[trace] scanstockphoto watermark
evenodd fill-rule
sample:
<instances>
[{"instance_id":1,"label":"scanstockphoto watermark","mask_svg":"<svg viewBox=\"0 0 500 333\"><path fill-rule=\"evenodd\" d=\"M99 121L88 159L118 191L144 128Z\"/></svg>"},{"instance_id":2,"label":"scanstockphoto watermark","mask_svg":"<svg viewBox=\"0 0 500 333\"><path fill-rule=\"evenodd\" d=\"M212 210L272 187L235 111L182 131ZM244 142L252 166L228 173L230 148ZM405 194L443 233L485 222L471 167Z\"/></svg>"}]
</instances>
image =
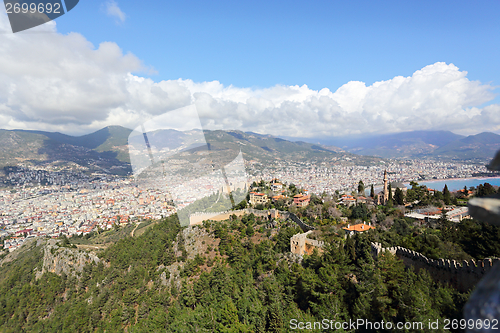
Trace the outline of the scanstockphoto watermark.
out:
<instances>
[{"instance_id":1,"label":"scanstockphoto watermark","mask_svg":"<svg viewBox=\"0 0 500 333\"><path fill-rule=\"evenodd\" d=\"M13 33L18 32L32 28L56 19L73 9L78 4L79 0L4 0L5 10L8 16Z\"/></svg>"},{"instance_id":2,"label":"scanstockphoto watermark","mask_svg":"<svg viewBox=\"0 0 500 333\"><path fill-rule=\"evenodd\" d=\"M391 330L395 329L398 330L405 329L422 330L426 327L423 322L400 322L396 323L381 321L380 322L374 321L369 321L365 319L360 319L344 321L337 321L329 319L325 319L316 322L300 321L296 319L291 319L289 328L293 330L311 330L315 329L330 330L374 330Z\"/></svg>"},{"instance_id":3,"label":"scanstockphoto watermark","mask_svg":"<svg viewBox=\"0 0 500 333\"><path fill-rule=\"evenodd\" d=\"M471 319L444 319L428 320L425 322L415 321L417 322L400 322L394 323L387 321L371 321L364 319L358 319L346 321L337 321L328 319L324 319L316 322L300 321L296 319L291 319L289 328L293 330L311 330L315 329L330 330L398 330L438 330L436 329L452 330L460 329L479 330L484 329L494 331L500 330L498 319L479 319L475 320Z\"/></svg>"}]
</instances>

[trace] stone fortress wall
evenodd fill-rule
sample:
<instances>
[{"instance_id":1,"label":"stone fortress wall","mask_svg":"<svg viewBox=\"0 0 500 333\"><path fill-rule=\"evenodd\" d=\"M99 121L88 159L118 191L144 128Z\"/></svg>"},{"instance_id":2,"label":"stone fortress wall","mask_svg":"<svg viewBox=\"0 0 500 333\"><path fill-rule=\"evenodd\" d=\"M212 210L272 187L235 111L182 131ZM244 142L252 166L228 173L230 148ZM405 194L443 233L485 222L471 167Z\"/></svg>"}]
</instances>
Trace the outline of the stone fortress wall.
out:
<instances>
[{"instance_id":1,"label":"stone fortress wall","mask_svg":"<svg viewBox=\"0 0 500 333\"><path fill-rule=\"evenodd\" d=\"M249 208L239 210L221 212L205 213L194 213L190 215L190 225L195 225L200 224L205 220L221 221L229 219L233 214L240 217L246 214L253 214L260 217L279 217L286 220L289 219L298 225L305 232L303 233L292 236L290 240L290 248L292 253L302 255L306 254L311 255L316 247L320 253L324 245L324 242L307 238L307 235L311 233L315 228L308 225L294 214L286 211L279 211L274 209L268 210L257 210Z\"/></svg>"},{"instance_id":2,"label":"stone fortress wall","mask_svg":"<svg viewBox=\"0 0 500 333\"><path fill-rule=\"evenodd\" d=\"M271 211L265 210L258 210L247 208L248 209L233 210L229 211L217 212L198 212L190 214L189 218L190 222L190 225L194 225L201 224L204 220L221 221L226 220L234 214L238 217L240 217L246 214L251 214L252 212L255 216L264 217L268 217Z\"/></svg>"},{"instance_id":3,"label":"stone fortress wall","mask_svg":"<svg viewBox=\"0 0 500 333\"><path fill-rule=\"evenodd\" d=\"M290 240L290 248L292 253L302 255L306 254L311 255L316 247L320 253L321 252L325 242L307 238L307 235L313 231L311 229L310 231L292 236Z\"/></svg>"},{"instance_id":4,"label":"stone fortress wall","mask_svg":"<svg viewBox=\"0 0 500 333\"><path fill-rule=\"evenodd\" d=\"M247 209L244 209L240 210L229 211L219 212L201 212L203 213L198 212L196 213L190 214L189 218L190 222L190 225L196 225L200 224L204 221L207 220L220 221L229 219L230 216L234 214L235 215L239 217L242 216L247 213Z\"/></svg>"},{"instance_id":5,"label":"stone fortress wall","mask_svg":"<svg viewBox=\"0 0 500 333\"><path fill-rule=\"evenodd\" d=\"M189 215L190 225L194 225L201 224L205 220L221 221L229 219L230 216L234 214L238 217L240 217L246 214L250 214L252 213L256 216L263 217L267 217L271 215L271 217L278 216L284 219L289 219L298 225L301 229L305 231L314 230L315 228L308 225L298 218L295 214L285 211L279 211L275 209L265 210L259 210L249 208L245 209L220 212L200 212L194 213Z\"/></svg>"},{"instance_id":6,"label":"stone fortress wall","mask_svg":"<svg viewBox=\"0 0 500 333\"><path fill-rule=\"evenodd\" d=\"M280 210L280 214L287 219L289 219L296 223L302 230L307 231L314 230L315 228L311 226L308 225L301 220L294 214L290 212L281 212Z\"/></svg>"},{"instance_id":7,"label":"stone fortress wall","mask_svg":"<svg viewBox=\"0 0 500 333\"><path fill-rule=\"evenodd\" d=\"M482 277L491 270L493 265L499 263L500 259L468 260L461 261L441 259L436 260L427 258L423 254L401 247L395 247L383 248L380 243L372 243L371 246L372 255L376 258L385 251L392 253L402 260L407 267L413 266L415 270L426 269L435 280L451 286L460 291L465 292L474 288Z\"/></svg>"}]
</instances>

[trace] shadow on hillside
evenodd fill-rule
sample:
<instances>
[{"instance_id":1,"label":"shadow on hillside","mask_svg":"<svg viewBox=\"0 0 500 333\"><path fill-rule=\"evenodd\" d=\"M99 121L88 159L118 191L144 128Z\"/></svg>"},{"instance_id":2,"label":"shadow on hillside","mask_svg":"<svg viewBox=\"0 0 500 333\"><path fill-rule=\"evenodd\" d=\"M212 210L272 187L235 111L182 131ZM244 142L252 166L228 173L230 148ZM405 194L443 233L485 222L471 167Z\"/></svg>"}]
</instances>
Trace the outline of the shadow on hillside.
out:
<instances>
[{"instance_id":1,"label":"shadow on hillside","mask_svg":"<svg viewBox=\"0 0 500 333\"><path fill-rule=\"evenodd\" d=\"M125 175L130 174L132 170L129 162L125 162L118 159L118 152L110 151L99 152L86 147L79 146L58 142L52 139L43 140L43 146L38 150L38 154L47 156L44 162L53 162L58 161L73 162L81 166L90 168L90 171L104 171L102 172L118 175Z\"/></svg>"}]
</instances>

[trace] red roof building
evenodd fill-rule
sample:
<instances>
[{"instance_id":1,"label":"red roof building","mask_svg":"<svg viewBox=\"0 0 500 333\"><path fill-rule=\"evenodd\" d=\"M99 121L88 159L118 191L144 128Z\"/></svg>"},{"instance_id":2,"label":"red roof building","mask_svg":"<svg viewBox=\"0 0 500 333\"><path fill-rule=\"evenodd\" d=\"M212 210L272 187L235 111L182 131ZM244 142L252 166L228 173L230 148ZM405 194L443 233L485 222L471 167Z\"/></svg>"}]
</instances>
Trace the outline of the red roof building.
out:
<instances>
[{"instance_id":1,"label":"red roof building","mask_svg":"<svg viewBox=\"0 0 500 333\"><path fill-rule=\"evenodd\" d=\"M301 194L298 194L293 197L294 202L294 206L295 205L299 207L303 207L307 206L310 202L310 196Z\"/></svg>"}]
</instances>

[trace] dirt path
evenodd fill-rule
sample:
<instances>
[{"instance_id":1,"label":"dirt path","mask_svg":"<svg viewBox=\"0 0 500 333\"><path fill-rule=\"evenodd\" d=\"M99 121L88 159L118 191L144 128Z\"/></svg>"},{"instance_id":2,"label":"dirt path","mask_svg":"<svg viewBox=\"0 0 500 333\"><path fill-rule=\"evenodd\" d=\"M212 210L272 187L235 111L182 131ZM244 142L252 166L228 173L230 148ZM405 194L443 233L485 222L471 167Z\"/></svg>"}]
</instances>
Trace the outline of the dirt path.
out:
<instances>
[{"instance_id":1,"label":"dirt path","mask_svg":"<svg viewBox=\"0 0 500 333\"><path fill-rule=\"evenodd\" d=\"M88 249L93 250L102 249L106 249L107 247L107 245L94 245L80 244L76 244L78 249Z\"/></svg>"},{"instance_id":2,"label":"dirt path","mask_svg":"<svg viewBox=\"0 0 500 333\"><path fill-rule=\"evenodd\" d=\"M133 230L132 230L130 235L132 236L130 237L134 237L134 233L135 231L142 222L141 222L137 223L137 224Z\"/></svg>"}]
</instances>

